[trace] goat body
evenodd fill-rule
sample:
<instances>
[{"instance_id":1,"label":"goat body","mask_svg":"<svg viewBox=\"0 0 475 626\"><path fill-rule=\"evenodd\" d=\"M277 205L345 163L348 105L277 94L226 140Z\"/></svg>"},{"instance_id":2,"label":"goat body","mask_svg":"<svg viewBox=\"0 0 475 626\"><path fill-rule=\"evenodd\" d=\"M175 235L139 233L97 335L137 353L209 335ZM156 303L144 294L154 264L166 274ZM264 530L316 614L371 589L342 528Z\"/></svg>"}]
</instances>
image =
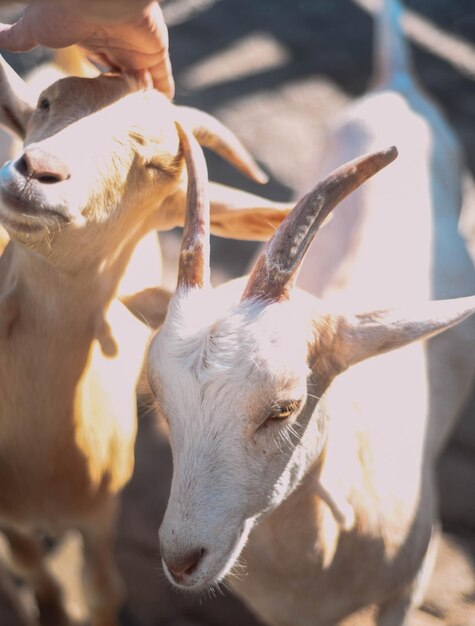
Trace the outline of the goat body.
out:
<instances>
[{"instance_id":1,"label":"goat body","mask_svg":"<svg viewBox=\"0 0 475 626\"><path fill-rule=\"evenodd\" d=\"M35 107L28 86L3 62L1 70L0 122L25 141L19 159L6 163L0 174L0 218L11 238L0 261L0 526L9 542L15 565L34 582L42 624L63 624L66 618L54 584L45 571L41 546L31 538L36 530L56 534L74 526L83 533L85 552L85 583L95 626L115 625L121 590L112 557L112 541L117 493L131 476L136 428L136 388L149 338L148 322L161 316L148 317L142 306L146 301L156 303L168 298L150 281L159 279L159 269L138 265L136 256L144 237L155 229L170 228L182 221L185 193L181 149L175 123L177 109L157 92L145 89L127 77L63 78L43 90ZM266 237L289 209L261 199L217 186L217 230L232 233L235 226L241 236ZM181 113L204 139L255 179L263 176L234 136L209 116L184 109ZM153 250L146 263L159 258Z\"/></svg>"},{"instance_id":2,"label":"goat body","mask_svg":"<svg viewBox=\"0 0 475 626\"><path fill-rule=\"evenodd\" d=\"M287 293L297 262L305 251L311 222L304 205L322 207L320 192L310 192L295 209L295 226L282 227L259 258L239 304L240 282L215 290L216 312L198 314L205 295L184 285L170 303L168 316L150 351L150 380L169 424L175 461L170 499L160 533L165 572L180 588L201 588L228 574L242 550L247 575L231 578L234 589L262 620L274 626L325 626L372 623L382 626L403 626L423 597L437 547L437 497L434 485L434 463L468 394L475 370L475 322L473 317L433 339L404 346L410 339L429 337L427 319L442 319L423 302L430 298L454 298L475 292L475 273L457 228L461 199L461 161L457 141L440 113L418 87L410 71L396 3L387 1L380 19L381 80L373 92L356 102L330 133L326 171L356 156L397 142L400 157L393 164L346 200L311 246L298 283L325 302L297 290ZM402 301L418 303L397 314L380 309ZM305 396L303 362L311 369ZM351 316L330 311L368 311ZM340 179L335 173L324 184ZM357 166L348 166L343 178Z\"/></svg>"},{"instance_id":3,"label":"goat body","mask_svg":"<svg viewBox=\"0 0 475 626\"><path fill-rule=\"evenodd\" d=\"M437 337L363 362L336 378L326 395L329 430L325 460L316 466L299 488L252 532L244 557L249 565L249 576L236 583L237 590L270 624L332 624L363 605L379 604L378 625L403 625L412 605L420 603L434 559L434 550L428 549L437 521L437 497L434 484L434 463L470 390L475 370L475 323L473 318ZM298 284L317 296L363 308L431 298L451 298L475 293L475 271L458 230L463 170L459 143L438 110L418 86L409 69L404 48L396 62L393 51L386 52L399 34L389 31L381 45L388 66L379 69L381 79L375 90L351 106L330 134L324 170L331 171L335 165L395 141L400 155L395 164L345 201L309 251ZM355 528L341 533L315 488L316 477L337 499L349 502L355 514Z\"/></svg>"},{"instance_id":4,"label":"goat body","mask_svg":"<svg viewBox=\"0 0 475 626\"><path fill-rule=\"evenodd\" d=\"M360 363L335 379L326 395L329 430L325 460L311 471L298 489L253 531L244 554L250 575L235 584L239 592L267 622L274 624L332 624L362 606L379 605L378 626L406 624L411 607L420 603L433 565L437 531L437 496L434 483L434 464L470 391L475 369L475 323L473 318L439 336ZM451 298L475 293L475 271L458 230L463 168L458 141L437 109L418 86L409 69L406 50L387 51L397 37L394 8L385 7L393 15L378 50L384 50L377 89L353 104L331 132L323 170L396 141L400 155L395 164L345 201L309 251L298 284L317 296L363 308L431 298ZM341 532L315 488L316 479L353 509L356 521L353 530Z\"/></svg>"}]
</instances>

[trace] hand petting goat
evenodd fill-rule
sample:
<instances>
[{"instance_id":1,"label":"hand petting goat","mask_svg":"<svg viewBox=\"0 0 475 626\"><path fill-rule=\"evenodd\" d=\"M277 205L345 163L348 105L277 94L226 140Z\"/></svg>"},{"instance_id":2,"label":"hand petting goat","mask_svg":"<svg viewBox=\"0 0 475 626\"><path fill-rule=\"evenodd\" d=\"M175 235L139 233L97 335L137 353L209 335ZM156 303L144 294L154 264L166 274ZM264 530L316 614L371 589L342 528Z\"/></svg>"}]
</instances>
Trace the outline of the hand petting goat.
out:
<instances>
[{"instance_id":1,"label":"hand petting goat","mask_svg":"<svg viewBox=\"0 0 475 626\"><path fill-rule=\"evenodd\" d=\"M106 12L104 3L82 3L77 6L66 0L35 0L29 4L24 14L12 25L0 24L0 47L15 52L25 51L40 45L56 48L77 44L86 51L89 56L106 66L130 73L148 71L156 88L172 100L174 93L174 83L168 49L168 31L158 2L146 2L126 3L118 1L109 3L109 7L114 9L113 13Z\"/></svg>"}]
</instances>

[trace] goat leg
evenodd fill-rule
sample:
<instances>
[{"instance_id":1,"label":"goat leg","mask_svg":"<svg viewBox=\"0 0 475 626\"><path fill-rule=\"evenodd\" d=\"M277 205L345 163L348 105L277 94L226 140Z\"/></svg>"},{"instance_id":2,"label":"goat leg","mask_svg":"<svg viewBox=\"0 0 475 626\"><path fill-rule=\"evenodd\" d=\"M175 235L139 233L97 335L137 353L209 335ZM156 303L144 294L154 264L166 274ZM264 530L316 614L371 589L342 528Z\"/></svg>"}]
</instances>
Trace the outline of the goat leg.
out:
<instances>
[{"instance_id":1,"label":"goat leg","mask_svg":"<svg viewBox=\"0 0 475 626\"><path fill-rule=\"evenodd\" d=\"M109 499L101 509L99 514L89 519L87 524L80 529L84 540L84 558L83 583L87 601L91 612L91 626L118 626L118 611L124 599L124 588L113 555L113 537L117 513L117 503L115 499Z\"/></svg>"},{"instance_id":2,"label":"goat leg","mask_svg":"<svg viewBox=\"0 0 475 626\"><path fill-rule=\"evenodd\" d=\"M68 626L69 621L64 608L62 594L58 585L47 571L44 563L45 550L38 540L16 529L8 528L2 528L10 549L13 570L27 580L32 586L34 591L38 609L40 626Z\"/></svg>"}]
</instances>

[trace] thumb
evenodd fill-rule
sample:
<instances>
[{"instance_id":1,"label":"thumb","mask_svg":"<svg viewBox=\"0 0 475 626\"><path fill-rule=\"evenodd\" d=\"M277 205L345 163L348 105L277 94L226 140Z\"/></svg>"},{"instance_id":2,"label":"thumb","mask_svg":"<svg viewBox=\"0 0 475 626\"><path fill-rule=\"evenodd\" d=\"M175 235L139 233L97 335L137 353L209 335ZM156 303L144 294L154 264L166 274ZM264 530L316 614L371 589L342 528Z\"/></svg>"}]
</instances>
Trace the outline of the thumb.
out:
<instances>
[{"instance_id":1,"label":"thumb","mask_svg":"<svg viewBox=\"0 0 475 626\"><path fill-rule=\"evenodd\" d=\"M30 50L38 45L38 42L32 33L27 21L22 17L17 22L12 25L0 23L0 48L3 48L12 52L21 52Z\"/></svg>"}]
</instances>

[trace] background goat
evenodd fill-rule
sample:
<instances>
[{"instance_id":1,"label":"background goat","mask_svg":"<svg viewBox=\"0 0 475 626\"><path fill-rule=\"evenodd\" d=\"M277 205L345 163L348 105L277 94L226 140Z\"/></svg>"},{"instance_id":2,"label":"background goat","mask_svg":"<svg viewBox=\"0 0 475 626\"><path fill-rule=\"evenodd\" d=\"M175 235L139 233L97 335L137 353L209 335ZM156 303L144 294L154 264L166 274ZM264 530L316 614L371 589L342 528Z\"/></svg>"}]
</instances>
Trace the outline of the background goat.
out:
<instances>
[{"instance_id":1,"label":"background goat","mask_svg":"<svg viewBox=\"0 0 475 626\"><path fill-rule=\"evenodd\" d=\"M23 139L24 147L18 158L5 164L0 173L0 219L11 238L0 261L0 526L8 540L16 567L32 581L37 597L41 623L50 626L67 621L55 584L44 567L42 546L31 535L38 530L56 535L71 527L79 528L84 538L85 558L84 580L95 626L116 624L116 609L122 595L111 555L111 543L116 507L116 494L132 474L136 418L135 390L149 336L149 327L130 313L117 296L124 296L123 279L140 239L155 228L169 228L183 220L185 186L181 148L175 125L176 118L252 177L263 179L263 175L234 136L214 119L195 110L174 107L161 95L124 76L112 75L92 79L66 78L53 83L37 97L3 60L0 71L0 122ZM265 236L287 211L284 207L251 196L216 186L216 228L220 232ZM133 290L143 289L151 268L148 264L134 275L125 300L132 310L144 315ZM156 289L153 300L163 295Z\"/></svg>"},{"instance_id":2,"label":"background goat","mask_svg":"<svg viewBox=\"0 0 475 626\"><path fill-rule=\"evenodd\" d=\"M467 394L474 370L475 327L472 319L426 344L419 343L384 355L380 353L449 326L473 311L474 299L424 304L424 298L463 295L475 291L474 272L456 227L460 202L460 165L457 143L437 109L421 94L407 67L405 46L399 32L396 6L386 4L380 83L376 91L355 105L333 131L328 160L339 163L350 156L397 140L402 158L351 199L320 236L327 241L310 252L319 263L310 285L315 293L333 293L337 301L322 303L289 288L309 240L311 206L318 225L323 210L321 194L334 176L300 203L258 260L242 296L236 283L215 292L196 288L207 283L206 272L191 272L181 263L179 288L150 353L150 378L163 411L169 420L174 460L174 472L169 503L160 533L163 560L170 579L181 588L199 589L214 583L231 569L250 535L244 554L248 575L232 584L263 620L276 625L311 624L331 625L371 607L378 626L402 626L423 595L435 554L437 509L433 480L434 461ZM398 300L420 302L402 311L371 311L375 302L386 306ZM192 250L194 218L185 234L183 249ZM352 316L342 313L350 301L351 309L371 312ZM352 229L344 221L351 209L356 223ZM197 264L207 268L206 255L197 253ZM347 367L374 355L378 356L345 371ZM353 167L339 173L345 180Z\"/></svg>"}]
</instances>

